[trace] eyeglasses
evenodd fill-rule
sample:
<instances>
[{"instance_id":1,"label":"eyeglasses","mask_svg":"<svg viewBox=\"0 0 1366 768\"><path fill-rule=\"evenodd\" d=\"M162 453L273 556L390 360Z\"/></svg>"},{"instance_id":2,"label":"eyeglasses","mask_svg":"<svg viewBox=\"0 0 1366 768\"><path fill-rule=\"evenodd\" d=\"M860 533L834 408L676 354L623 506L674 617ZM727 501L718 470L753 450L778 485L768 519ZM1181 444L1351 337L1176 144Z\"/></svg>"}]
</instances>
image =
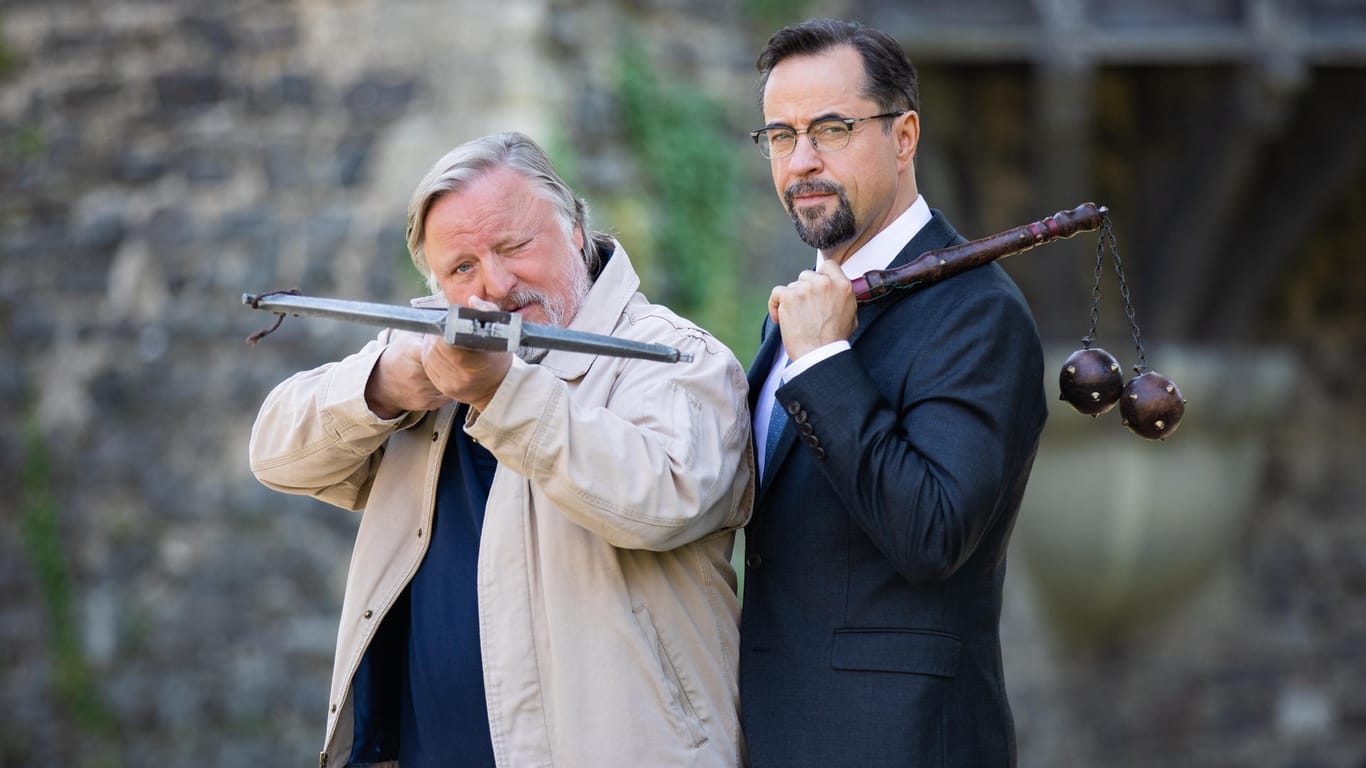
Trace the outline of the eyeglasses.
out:
<instances>
[{"instance_id":1,"label":"eyeglasses","mask_svg":"<svg viewBox=\"0 0 1366 768\"><path fill-rule=\"evenodd\" d=\"M807 134L814 150L818 152L834 152L846 148L850 141L855 125L865 121L886 118L894 118L906 114L906 109L862 118L825 118L814 121L806 129L798 130L782 125L772 126L753 131L749 134L765 158L785 158L796 150L798 135Z\"/></svg>"}]
</instances>

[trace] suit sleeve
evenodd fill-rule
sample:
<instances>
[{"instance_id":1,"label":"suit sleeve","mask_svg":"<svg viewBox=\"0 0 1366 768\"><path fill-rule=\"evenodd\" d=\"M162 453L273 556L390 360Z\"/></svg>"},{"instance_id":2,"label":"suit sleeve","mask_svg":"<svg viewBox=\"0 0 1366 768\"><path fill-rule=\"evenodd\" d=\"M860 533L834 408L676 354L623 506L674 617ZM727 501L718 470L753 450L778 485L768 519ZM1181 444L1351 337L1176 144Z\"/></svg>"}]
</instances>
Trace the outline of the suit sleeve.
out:
<instances>
[{"instance_id":1,"label":"suit sleeve","mask_svg":"<svg viewBox=\"0 0 1366 768\"><path fill-rule=\"evenodd\" d=\"M933 583L951 576L970 557L998 517L1011 511L1009 499L1022 472L1027 471L1043 421L1042 354L1034 322L1019 295L1003 289L961 293L916 316L933 318L934 327L914 330L918 343L884 350L858 345L814 366L779 389L779 398L804 410L820 449L815 463L851 516L902 574L914 582ZM808 444L793 450L817 450Z\"/></svg>"}]
</instances>

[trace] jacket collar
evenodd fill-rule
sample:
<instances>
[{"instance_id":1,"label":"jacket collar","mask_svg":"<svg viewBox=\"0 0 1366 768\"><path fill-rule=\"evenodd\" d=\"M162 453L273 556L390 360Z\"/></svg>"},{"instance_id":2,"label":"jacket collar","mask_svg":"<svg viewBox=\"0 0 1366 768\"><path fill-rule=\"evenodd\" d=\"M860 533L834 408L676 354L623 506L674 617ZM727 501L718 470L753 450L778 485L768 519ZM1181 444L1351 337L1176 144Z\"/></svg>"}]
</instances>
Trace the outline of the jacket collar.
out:
<instances>
[{"instance_id":1,"label":"jacket collar","mask_svg":"<svg viewBox=\"0 0 1366 768\"><path fill-rule=\"evenodd\" d=\"M603 335L612 335L628 304L638 291L640 281L625 251L617 241L613 240L614 248L568 328ZM567 381L585 375L598 356L590 353L551 350L539 365Z\"/></svg>"}]
</instances>

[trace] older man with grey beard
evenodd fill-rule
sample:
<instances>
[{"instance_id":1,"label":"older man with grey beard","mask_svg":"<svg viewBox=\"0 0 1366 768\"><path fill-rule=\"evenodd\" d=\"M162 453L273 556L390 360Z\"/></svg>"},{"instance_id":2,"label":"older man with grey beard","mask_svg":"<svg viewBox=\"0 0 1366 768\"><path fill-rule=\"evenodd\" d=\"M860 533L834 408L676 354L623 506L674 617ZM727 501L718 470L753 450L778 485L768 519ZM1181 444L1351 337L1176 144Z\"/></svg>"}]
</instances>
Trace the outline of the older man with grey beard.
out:
<instances>
[{"instance_id":1,"label":"older man with grey beard","mask_svg":"<svg viewBox=\"0 0 1366 768\"><path fill-rule=\"evenodd\" d=\"M390 330L350 357L290 377L269 395L254 426L250 450L251 469L266 486L362 512L347 580L321 765L484 766L736 766L743 760L737 713L738 605L730 559L735 529L746 522L754 495L745 373L730 351L698 326L645 299L625 251L612 238L588 230L585 204L558 178L542 150L521 134L500 134L465 143L442 158L419 184L409 205L408 238L413 260L435 291L425 302L516 312L525 320L675 347L695 358L675 365L554 350L535 359L453 347L434 337Z\"/></svg>"}]
</instances>

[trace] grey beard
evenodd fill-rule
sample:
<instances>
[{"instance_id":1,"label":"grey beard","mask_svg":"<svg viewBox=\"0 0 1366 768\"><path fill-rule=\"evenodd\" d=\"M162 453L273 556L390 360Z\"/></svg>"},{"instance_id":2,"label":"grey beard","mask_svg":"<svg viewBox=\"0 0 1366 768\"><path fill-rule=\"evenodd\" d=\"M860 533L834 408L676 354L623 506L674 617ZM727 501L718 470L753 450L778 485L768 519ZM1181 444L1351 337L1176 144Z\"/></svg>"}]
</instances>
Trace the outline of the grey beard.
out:
<instances>
[{"instance_id":1,"label":"grey beard","mask_svg":"<svg viewBox=\"0 0 1366 768\"><path fill-rule=\"evenodd\" d=\"M535 365L539 363L548 355L549 350L542 348L522 346L516 350L515 354L526 363Z\"/></svg>"},{"instance_id":2,"label":"grey beard","mask_svg":"<svg viewBox=\"0 0 1366 768\"><path fill-rule=\"evenodd\" d=\"M528 290L516 291L508 298L515 307L537 302L543 308L549 325L562 328L567 326L582 305L592 285L586 266L581 265L570 274L568 290L563 293L564 299L553 299L541 292ZM549 350L542 348L526 347L518 347L515 354L526 363L537 364L545 358Z\"/></svg>"}]
</instances>

